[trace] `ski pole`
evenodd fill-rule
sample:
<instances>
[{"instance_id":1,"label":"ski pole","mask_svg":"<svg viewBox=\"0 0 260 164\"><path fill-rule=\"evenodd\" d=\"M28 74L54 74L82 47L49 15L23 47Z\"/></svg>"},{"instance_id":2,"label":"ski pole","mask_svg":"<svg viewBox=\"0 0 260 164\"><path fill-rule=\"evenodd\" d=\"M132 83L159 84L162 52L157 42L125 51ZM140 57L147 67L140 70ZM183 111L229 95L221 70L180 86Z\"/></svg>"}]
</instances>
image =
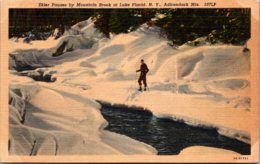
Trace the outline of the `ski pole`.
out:
<instances>
[{"instance_id":1,"label":"ski pole","mask_svg":"<svg viewBox=\"0 0 260 164\"><path fill-rule=\"evenodd\" d=\"M135 89L137 85L136 86L137 76L138 76L137 73L136 71L136 74L134 84Z\"/></svg>"}]
</instances>

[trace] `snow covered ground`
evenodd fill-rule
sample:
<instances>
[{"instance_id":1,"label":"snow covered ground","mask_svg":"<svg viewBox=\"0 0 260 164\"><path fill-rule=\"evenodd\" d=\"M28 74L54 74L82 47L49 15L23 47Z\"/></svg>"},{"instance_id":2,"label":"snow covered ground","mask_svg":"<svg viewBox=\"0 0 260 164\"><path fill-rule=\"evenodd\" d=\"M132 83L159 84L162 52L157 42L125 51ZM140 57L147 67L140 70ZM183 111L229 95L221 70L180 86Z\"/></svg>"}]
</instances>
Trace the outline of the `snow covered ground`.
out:
<instances>
[{"instance_id":1,"label":"snow covered ground","mask_svg":"<svg viewBox=\"0 0 260 164\"><path fill-rule=\"evenodd\" d=\"M9 151L11 155L92 155L105 155L124 154L128 155L135 154L155 154L156 150L152 147L127 137L103 130L107 123L103 118L99 111L100 105L94 101L79 95L65 90L67 89L59 90L51 89L26 79L21 78L18 83L13 84L10 86L9 99L9 108L10 112L9 119L10 123L9 127L10 135L10 149Z\"/></svg>"},{"instance_id":2,"label":"snow covered ground","mask_svg":"<svg viewBox=\"0 0 260 164\"><path fill-rule=\"evenodd\" d=\"M182 121L190 125L217 129L219 133L250 144L250 52L243 52L243 46L222 45L224 44L210 45L201 39L199 46L195 47L187 43L177 48L169 46L168 41L159 35L160 29L156 27L149 27L144 24L137 30L127 34L111 35L111 39L106 39L93 27L93 23L89 20L75 25L60 40L34 41L29 45L24 43L9 41L14 48L9 53L15 57L10 58L9 63L10 69L14 69L22 65L24 69L29 68L46 67L33 70L25 70L21 73L27 76L19 76L16 71L10 70L10 113L11 153L16 154L137 154L155 153L154 149L147 145L133 140L124 136L102 130L105 125L105 121L98 110L100 105L93 100L105 101L114 104L125 104L131 106L141 106L150 110L159 117L167 117L178 121ZM137 75L135 71L140 68L140 59L144 59L150 70L148 74L148 91L142 92L137 91ZM64 51L60 56L56 57L51 56L64 41L68 42ZM38 79L48 79L49 83L34 80L30 77L42 77ZM65 51L74 45L73 51ZM17 138L18 133L25 137ZM210 152L223 152L213 150ZM27 145L19 145L24 142Z\"/></svg>"}]
</instances>

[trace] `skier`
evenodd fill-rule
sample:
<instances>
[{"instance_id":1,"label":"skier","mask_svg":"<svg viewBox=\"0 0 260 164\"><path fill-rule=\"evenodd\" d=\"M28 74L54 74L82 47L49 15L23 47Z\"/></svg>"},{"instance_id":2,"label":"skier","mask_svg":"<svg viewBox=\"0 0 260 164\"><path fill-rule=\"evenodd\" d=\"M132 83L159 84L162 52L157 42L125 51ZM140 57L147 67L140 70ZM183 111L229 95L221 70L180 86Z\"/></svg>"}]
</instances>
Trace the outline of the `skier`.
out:
<instances>
[{"instance_id":1,"label":"skier","mask_svg":"<svg viewBox=\"0 0 260 164\"><path fill-rule=\"evenodd\" d=\"M146 91L147 84L146 79L146 75L149 71L149 70L146 64L145 64L143 59L141 59L141 64L140 69L135 72L141 72L140 75L139 80L138 78L139 87L140 85L139 91L142 91L142 82L143 80L144 87L144 91Z\"/></svg>"}]
</instances>

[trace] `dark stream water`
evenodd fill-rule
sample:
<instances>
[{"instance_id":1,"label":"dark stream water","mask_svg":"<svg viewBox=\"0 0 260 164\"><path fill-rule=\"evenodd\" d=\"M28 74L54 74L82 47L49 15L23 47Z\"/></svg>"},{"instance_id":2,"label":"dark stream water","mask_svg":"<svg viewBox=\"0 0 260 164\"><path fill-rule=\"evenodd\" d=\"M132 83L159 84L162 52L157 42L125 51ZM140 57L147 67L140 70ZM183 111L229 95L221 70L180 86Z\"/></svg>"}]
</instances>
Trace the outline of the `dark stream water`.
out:
<instances>
[{"instance_id":1,"label":"dark stream water","mask_svg":"<svg viewBox=\"0 0 260 164\"><path fill-rule=\"evenodd\" d=\"M194 146L206 146L225 149L234 151L244 155L250 155L250 145L240 141L226 137L217 133L216 129L207 129L196 127L189 126L184 123L176 122L172 120L168 119L164 119L153 116L151 112L142 110L133 109L129 109L125 107L113 107L109 105L103 104L101 110L103 117L108 121L109 125L104 129L114 132L128 136L134 139L148 144L152 146L157 150L159 155L174 155L179 154L181 150L187 147Z\"/></svg>"}]
</instances>

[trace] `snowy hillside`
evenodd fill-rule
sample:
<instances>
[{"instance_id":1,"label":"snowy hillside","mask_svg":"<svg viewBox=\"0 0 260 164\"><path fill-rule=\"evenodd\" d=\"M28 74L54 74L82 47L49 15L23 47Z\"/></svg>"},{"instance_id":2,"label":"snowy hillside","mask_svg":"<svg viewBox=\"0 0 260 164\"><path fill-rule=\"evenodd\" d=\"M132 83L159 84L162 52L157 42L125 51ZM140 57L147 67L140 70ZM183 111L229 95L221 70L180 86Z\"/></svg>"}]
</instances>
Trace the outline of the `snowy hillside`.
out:
<instances>
[{"instance_id":1,"label":"snowy hillside","mask_svg":"<svg viewBox=\"0 0 260 164\"><path fill-rule=\"evenodd\" d=\"M10 114L11 152L15 154L114 154L121 153L125 154L156 153L150 146L123 136L103 130L105 121L99 112L100 105L94 101L99 100L113 104L125 104L131 106L143 106L159 117L165 117L186 123L193 126L216 128L219 133L250 144L250 83L249 79L250 71L250 52L243 52L243 46L222 45L210 45L206 42L201 41L199 46L193 46L189 44L185 44L177 48L169 45L167 40L160 35L160 29L156 27L150 27L145 24L132 33L114 35L107 39L95 29L92 22L88 20L75 25L60 39L52 42L44 41L45 48L38 46L40 41L33 42L30 46L24 43L9 41L17 47L11 51L9 63L10 73ZM138 76L135 71L140 68L140 59L144 59L150 70L147 77L149 88L147 92L137 92L138 85L136 81ZM68 42L59 56L52 56L64 42ZM18 143L22 140L26 140L26 148ZM25 137L17 137L17 133L21 134ZM74 143L66 142L73 138ZM18 74L15 70L21 71Z\"/></svg>"}]
</instances>

